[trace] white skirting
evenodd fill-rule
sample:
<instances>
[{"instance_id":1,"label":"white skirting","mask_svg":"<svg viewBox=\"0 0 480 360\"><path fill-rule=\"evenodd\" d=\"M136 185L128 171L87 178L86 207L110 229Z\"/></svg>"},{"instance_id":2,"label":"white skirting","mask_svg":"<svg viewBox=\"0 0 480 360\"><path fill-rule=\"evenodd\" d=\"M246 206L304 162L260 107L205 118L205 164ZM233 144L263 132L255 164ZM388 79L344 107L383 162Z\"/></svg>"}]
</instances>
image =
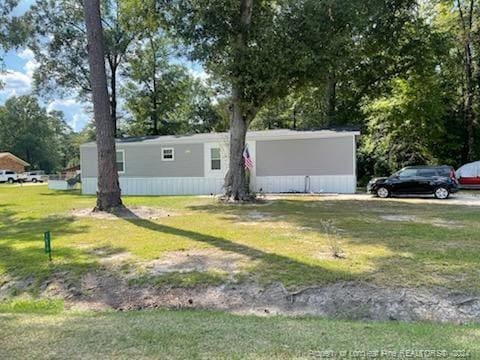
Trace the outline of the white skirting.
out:
<instances>
[{"instance_id":1,"label":"white skirting","mask_svg":"<svg viewBox=\"0 0 480 360\"><path fill-rule=\"evenodd\" d=\"M136 178L128 177L120 177L120 185L123 195L197 195L220 194L223 192L223 178L185 177L177 178L163 178L141 177ZM258 177L251 182L255 185L256 192L261 190L266 193L290 193L294 192L305 193L355 193L356 189L356 176L340 175L338 176L280 176ZM97 178L82 178L82 194L95 194L97 189Z\"/></svg>"},{"instance_id":2,"label":"white skirting","mask_svg":"<svg viewBox=\"0 0 480 360\"><path fill-rule=\"evenodd\" d=\"M221 178L185 177L178 178L174 177L155 178L151 177L120 177L120 187L123 195L195 195L218 194L222 193L224 180ZM97 178L82 178L82 194L96 194L97 188Z\"/></svg>"},{"instance_id":3,"label":"white skirting","mask_svg":"<svg viewBox=\"0 0 480 360\"><path fill-rule=\"evenodd\" d=\"M266 177L256 176L256 190L268 193L289 193L293 192L308 193L343 193L347 194L356 192L356 176L352 175L333 175L329 176L270 176Z\"/></svg>"},{"instance_id":4,"label":"white skirting","mask_svg":"<svg viewBox=\"0 0 480 360\"><path fill-rule=\"evenodd\" d=\"M48 183L48 188L54 190L72 190L77 188L77 185L69 185L67 181L65 180L49 180Z\"/></svg>"}]
</instances>

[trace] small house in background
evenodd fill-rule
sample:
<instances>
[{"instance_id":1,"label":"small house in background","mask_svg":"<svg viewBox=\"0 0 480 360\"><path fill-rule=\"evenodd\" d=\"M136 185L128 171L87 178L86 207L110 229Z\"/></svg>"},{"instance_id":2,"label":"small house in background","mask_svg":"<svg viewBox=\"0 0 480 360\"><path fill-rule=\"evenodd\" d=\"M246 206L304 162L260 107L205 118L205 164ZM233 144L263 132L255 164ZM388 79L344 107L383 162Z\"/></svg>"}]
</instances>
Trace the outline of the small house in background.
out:
<instances>
[{"instance_id":1,"label":"small house in background","mask_svg":"<svg viewBox=\"0 0 480 360\"><path fill-rule=\"evenodd\" d=\"M7 170L11 170L21 174L25 172L25 168L29 166L30 166L30 164L9 152L0 152L0 169Z\"/></svg>"},{"instance_id":2,"label":"small house in background","mask_svg":"<svg viewBox=\"0 0 480 360\"><path fill-rule=\"evenodd\" d=\"M247 132L247 148L244 152L244 160L250 171L250 186L253 191L269 193L356 193L356 138L361 134L357 131L344 131L324 130L316 131L269 130ZM224 179L228 170L229 158L229 133L209 133L180 136L168 136L125 138L116 140L117 156L117 166L122 195L175 195L218 194L223 192ZM82 193L87 194L95 194L97 190L97 145L93 142L82 145L80 149L81 163Z\"/></svg>"},{"instance_id":3,"label":"small house in background","mask_svg":"<svg viewBox=\"0 0 480 360\"><path fill-rule=\"evenodd\" d=\"M70 179L75 178L80 172L80 164L62 170L60 174L62 178L67 180Z\"/></svg>"},{"instance_id":4,"label":"small house in background","mask_svg":"<svg viewBox=\"0 0 480 360\"><path fill-rule=\"evenodd\" d=\"M80 181L80 164L72 167L64 169L57 174L59 175L50 175L48 185L49 189L56 190L73 190L77 188Z\"/></svg>"}]
</instances>

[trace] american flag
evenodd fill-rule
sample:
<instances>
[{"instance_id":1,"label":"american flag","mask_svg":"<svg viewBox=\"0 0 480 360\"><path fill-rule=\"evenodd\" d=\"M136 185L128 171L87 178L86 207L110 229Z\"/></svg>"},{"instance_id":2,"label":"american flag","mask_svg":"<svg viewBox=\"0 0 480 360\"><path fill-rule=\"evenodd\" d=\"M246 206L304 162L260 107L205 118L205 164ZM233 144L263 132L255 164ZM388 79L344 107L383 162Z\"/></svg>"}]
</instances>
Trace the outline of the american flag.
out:
<instances>
[{"instance_id":1,"label":"american flag","mask_svg":"<svg viewBox=\"0 0 480 360\"><path fill-rule=\"evenodd\" d=\"M254 164L249 152L248 145L246 145L243 153L244 163L246 169L252 169Z\"/></svg>"}]
</instances>

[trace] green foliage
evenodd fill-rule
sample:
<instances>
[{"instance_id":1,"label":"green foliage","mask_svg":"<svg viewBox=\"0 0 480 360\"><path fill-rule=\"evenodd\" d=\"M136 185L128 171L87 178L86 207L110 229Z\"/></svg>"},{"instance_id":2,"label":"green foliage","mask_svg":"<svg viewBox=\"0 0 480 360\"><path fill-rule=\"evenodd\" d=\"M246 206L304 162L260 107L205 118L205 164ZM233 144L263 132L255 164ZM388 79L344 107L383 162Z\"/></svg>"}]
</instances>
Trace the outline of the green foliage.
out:
<instances>
[{"instance_id":1,"label":"green foliage","mask_svg":"<svg viewBox=\"0 0 480 360\"><path fill-rule=\"evenodd\" d=\"M34 75L34 83L36 91L43 96L77 96L82 100L89 100L91 89L87 51L87 40L82 2L71 0L37 0L25 17L32 28L32 34L29 44L39 65L36 69ZM102 21L105 45L105 58L107 66L108 85L110 97L110 109L112 120L117 126L117 90L120 74L128 51L131 45L138 40L143 32L139 27L133 26L134 20L127 24L120 0L101 0Z\"/></svg>"},{"instance_id":2,"label":"green foliage","mask_svg":"<svg viewBox=\"0 0 480 360\"><path fill-rule=\"evenodd\" d=\"M3 52L10 49L22 45L28 35L28 32L26 24L21 17L12 16L12 11L18 4L19 0L2 0L0 7L0 74L4 71L3 56ZM3 84L0 79L0 90Z\"/></svg>"},{"instance_id":3,"label":"green foliage","mask_svg":"<svg viewBox=\"0 0 480 360\"><path fill-rule=\"evenodd\" d=\"M234 86L241 90L243 106L254 113L269 100L287 94L294 77L302 68L301 64L297 64L298 52L294 42L299 39L288 32L290 12L289 1L256 1L253 8L251 24L245 36L246 46L239 48L237 36L244 31L240 21L240 3L236 0L221 1L205 0L195 0L181 1L170 1L166 20L168 29L176 36L181 38L185 44L191 58L200 61L219 82L228 87Z\"/></svg>"},{"instance_id":4,"label":"green foliage","mask_svg":"<svg viewBox=\"0 0 480 360\"><path fill-rule=\"evenodd\" d=\"M37 0L26 16L32 27L33 35L29 42L29 46L35 54L35 59L39 65L34 75L34 83L37 91L43 95L55 94L74 95L78 92L82 97L90 92L89 73L87 59L86 34L82 3L75 1L51 0Z\"/></svg>"},{"instance_id":5,"label":"green foliage","mask_svg":"<svg viewBox=\"0 0 480 360\"><path fill-rule=\"evenodd\" d=\"M382 175L411 163L445 163L458 166L472 156L480 156L480 133L476 125L479 115L478 97L480 93L478 4L474 4L472 30L464 29L459 9L467 16L469 2L398 0L255 0L248 30L241 27L240 0L103 0L102 4L107 50L106 54L110 76L118 70L119 81L109 84L113 96L120 82L126 113L122 133L134 135L219 131L228 129L234 101L232 89L237 89L244 117L252 120L252 129L292 128L307 129L356 125L364 134L359 151L361 176ZM30 24L35 36L29 43L40 66L35 75L35 84L41 94L88 94L90 88L86 60L85 35L81 3L70 0L38 0L27 16L28 22L18 19L19 29L15 34L25 36L25 24ZM469 110L466 95L465 44L470 33L471 39L473 77L468 86L473 92L474 149L470 150ZM196 79L182 63L184 56L200 63L210 76L208 82ZM0 45L17 44L18 40L13 39L4 22L0 27ZM8 0L0 18L10 19L9 14L16 1ZM246 42L240 47L239 34Z\"/></svg>"},{"instance_id":6,"label":"green foliage","mask_svg":"<svg viewBox=\"0 0 480 360\"><path fill-rule=\"evenodd\" d=\"M390 173L404 166L432 163L438 163L434 147L435 141L445 134L445 130L443 122L446 110L442 101L439 80L433 76L429 78L417 77L409 79L396 79L392 81L392 90L390 95L376 99L364 107L367 115L367 132L364 139L364 151L376 160L375 172L378 173L379 168Z\"/></svg>"},{"instance_id":7,"label":"green foliage","mask_svg":"<svg viewBox=\"0 0 480 360\"><path fill-rule=\"evenodd\" d=\"M162 35L150 34L145 44L140 44L129 57L129 63L126 71L129 81L123 86L122 91L126 101L126 107L132 115L132 119L128 123L127 132L132 135L145 135L172 134L192 132L207 132L215 129L220 120L212 106L212 92L204 85L202 81L193 77L185 66L178 64L172 64L171 58L174 54L174 50L166 38Z\"/></svg>"},{"instance_id":8,"label":"green foliage","mask_svg":"<svg viewBox=\"0 0 480 360\"><path fill-rule=\"evenodd\" d=\"M24 44L30 34L28 25L21 16L11 16L11 11L18 5L19 1L17 0L4 0L0 9L0 47L8 48L17 47Z\"/></svg>"},{"instance_id":9,"label":"green foliage","mask_svg":"<svg viewBox=\"0 0 480 360\"><path fill-rule=\"evenodd\" d=\"M30 163L32 169L40 169L50 172L61 168L67 164L68 160L77 149L74 149L72 144L68 140L71 135L71 130L66 123L61 112L47 112L46 109L40 106L36 98L31 96L11 97L0 110L0 149L3 151L8 151Z\"/></svg>"},{"instance_id":10,"label":"green foliage","mask_svg":"<svg viewBox=\"0 0 480 360\"><path fill-rule=\"evenodd\" d=\"M457 40L459 26L455 19L457 15L451 11L451 5L440 4L424 10L414 26L405 27L410 40L410 47L418 53L414 64L408 71L401 73L384 83L384 88L381 93L374 93L364 99L362 110L365 117L366 136L362 139L360 175L385 175L406 165L433 163L460 166L465 160L466 155L467 129L464 121L462 91L464 87L463 66L461 54L462 49Z\"/></svg>"},{"instance_id":11,"label":"green foliage","mask_svg":"<svg viewBox=\"0 0 480 360\"><path fill-rule=\"evenodd\" d=\"M340 124L335 119L331 118L327 115L327 92L324 86L306 86L297 89L287 96L283 98L273 100L266 104L258 114L252 125L252 129L273 129L278 128L301 129L318 129Z\"/></svg>"}]
</instances>

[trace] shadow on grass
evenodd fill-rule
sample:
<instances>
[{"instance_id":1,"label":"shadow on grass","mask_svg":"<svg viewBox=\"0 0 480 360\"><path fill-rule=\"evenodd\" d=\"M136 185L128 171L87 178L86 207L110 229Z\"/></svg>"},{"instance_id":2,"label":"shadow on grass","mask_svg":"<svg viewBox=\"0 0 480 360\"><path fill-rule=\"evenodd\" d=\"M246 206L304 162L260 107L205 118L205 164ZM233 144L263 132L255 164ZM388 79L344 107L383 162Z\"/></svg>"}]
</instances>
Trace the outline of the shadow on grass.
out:
<instances>
[{"instance_id":1,"label":"shadow on grass","mask_svg":"<svg viewBox=\"0 0 480 360\"><path fill-rule=\"evenodd\" d=\"M270 282L274 280L282 282L286 286L291 288L298 286L298 279L301 278L312 284L317 283L333 282L340 280L352 280L353 276L347 272L330 270L321 266L316 266L297 261L289 257L271 253L261 250L220 237L204 234L194 231L181 229L139 218L132 213L122 219L135 225L155 232L184 237L199 242L207 244L221 250L238 254L247 257L253 262L254 267L248 271L258 280L262 282Z\"/></svg>"},{"instance_id":2,"label":"shadow on grass","mask_svg":"<svg viewBox=\"0 0 480 360\"><path fill-rule=\"evenodd\" d=\"M378 257L365 254L374 269L357 275L362 279L381 278L382 282L389 283L389 279L408 286L429 285L438 285L455 288L480 290L480 282L478 278L478 269L480 265L480 235L477 219L480 214L480 209L464 206L450 206L428 203L424 204L399 202L394 200L379 201L374 199L358 200L320 200L301 199L295 200L289 199L272 201L267 205L245 205L241 206L218 204L191 206L191 210L210 213L228 222L233 226L238 222L260 226L264 224L287 223L299 231L311 232L324 235L328 232L321 223L326 220L332 221L339 231L338 236L342 245L354 251L355 247L370 246L386 248L393 255ZM381 215L406 215L415 217L413 221L386 221ZM358 257L354 252L351 256Z\"/></svg>"},{"instance_id":3,"label":"shadow on grass","mask_svg":"<svg viewBox=\"0 0 480 360\"><path fill-rule=\"evenodd\" d=\"M11 210L6 204L0 207L0 298L11 295L17 295L23 292L36 293L45 280L57 273L63 273L68 280L77 279L96 264L98 257L89 251L71 247L65 241L65 237L87 231L88 227L75 223L73 217L63 216L50 216L38 218L18 217L16 212ZM53 260L50 262L44 250L44 239L43 235L45 231L50 231L52 235L52 254ZM3 287L2 279L7 286Z\"/></svg>"}]
</instances>

